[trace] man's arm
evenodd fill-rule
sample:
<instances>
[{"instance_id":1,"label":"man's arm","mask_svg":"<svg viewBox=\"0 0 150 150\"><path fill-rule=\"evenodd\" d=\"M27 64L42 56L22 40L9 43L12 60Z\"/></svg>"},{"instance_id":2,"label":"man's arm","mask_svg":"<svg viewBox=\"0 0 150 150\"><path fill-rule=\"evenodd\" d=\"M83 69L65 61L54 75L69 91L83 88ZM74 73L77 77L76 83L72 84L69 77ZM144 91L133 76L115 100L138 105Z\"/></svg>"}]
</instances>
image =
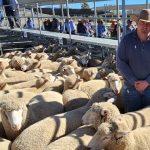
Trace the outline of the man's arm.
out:
<instances>
[{"instance_id":1,"label":"man's arm","mask_svg":"<svg viewBox=\"0 0 150 150\"><path fill-rule=\"evenodd\" d=\"M126 39L127 37L125 36L120 43L117 50L116 57L117 61L116 59L116 64L118 69L121 73L127 80L131 85L134 85L135 81L137 81L137 79L133 73L128 63L127 51L128 49L126 48L127 42L126 43L127 39Z\"/></svg>"}]
</instances>

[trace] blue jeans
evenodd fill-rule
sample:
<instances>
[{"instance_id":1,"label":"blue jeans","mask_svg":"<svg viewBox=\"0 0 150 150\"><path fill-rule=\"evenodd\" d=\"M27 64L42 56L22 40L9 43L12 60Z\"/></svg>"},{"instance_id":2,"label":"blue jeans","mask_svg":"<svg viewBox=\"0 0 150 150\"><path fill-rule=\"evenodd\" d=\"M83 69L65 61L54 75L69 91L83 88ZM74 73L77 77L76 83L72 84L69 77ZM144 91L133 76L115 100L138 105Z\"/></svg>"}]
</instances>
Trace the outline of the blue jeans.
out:
<instances>
[{"instance_id":1,"label":"blue jeans","mask_svg":"<svg viewBox=\"0 0 150 150\"><path fill-rule=\"evenodd\" d=\"M135 111L137 110L145 107L149 105L150 105L150 88L148 88L143 92L141 93L137 91L134 87L124 87L123 90L123 96L125 108L126 113L127 112Z\"/></svg>"}]
</instances>

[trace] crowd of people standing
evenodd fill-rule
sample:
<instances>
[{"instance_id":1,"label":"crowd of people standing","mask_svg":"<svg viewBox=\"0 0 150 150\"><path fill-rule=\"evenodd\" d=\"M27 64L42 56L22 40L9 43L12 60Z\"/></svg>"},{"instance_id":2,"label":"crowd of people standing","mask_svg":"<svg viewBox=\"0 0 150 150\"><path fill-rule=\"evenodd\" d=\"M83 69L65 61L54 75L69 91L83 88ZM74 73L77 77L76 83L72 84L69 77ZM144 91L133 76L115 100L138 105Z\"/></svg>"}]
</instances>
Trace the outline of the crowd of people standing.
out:
<instances>
[{"instance_id":1,"label":"crowd of people standing","mask_svg":"<svg viewBox=\"0 0 150 150\"><path fill-rule=\"evenodd\" d=\"M107 25L108 23L104 22L102 19L98 19L97 22L97 26L95 27L90 19L78 19L75 23L72 19L68 18L65 19L64 22L60 22L57 18L53 18L52 20L48 19L45 19L45 21L43 23L44 30L48 31L64 33L69 34L69 33L74 34L85 36L89 36L93 37L95 36L101 38L110 38L117 39L117 21L115 20L111 20L111 24L110 25L110 20L109 22L109 26ZM4 5L6 16L7 16L10 28L13 29L16 25L16 27L20 28L21 24L19 16L18 5L18 1L16 0L0 0L0 6L2 6ZM29 16L24 26L24 28L33 29L35 28L35 26L32 19ZM126 32L127 34L135 30L135 25L134 27L131 20L127 20ZM2 24L3 18L2 10L0 7L0 25ZM119 26L120 34L122 33L122 28L119 22ZM97 29L97 33L96 31Z\"/></svg>"}]
</instances>

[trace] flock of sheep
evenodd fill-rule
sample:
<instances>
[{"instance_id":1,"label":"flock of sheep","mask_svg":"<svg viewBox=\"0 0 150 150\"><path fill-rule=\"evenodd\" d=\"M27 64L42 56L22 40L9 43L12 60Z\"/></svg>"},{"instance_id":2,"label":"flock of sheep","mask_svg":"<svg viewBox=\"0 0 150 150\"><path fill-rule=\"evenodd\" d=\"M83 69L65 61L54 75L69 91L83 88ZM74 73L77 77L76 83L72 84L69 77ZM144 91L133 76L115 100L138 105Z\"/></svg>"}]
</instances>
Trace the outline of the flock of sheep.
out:
<instances>
[{"instance_id":1,"label":"flock of sheep","mask_svg":"<svg viewBox=\"0 0 150 150\"><path fill-rule=\"evenodd\" d=\"M4 54L0 59L0 132L0 150L89 150L87 149L96 150L150 150L149 138L150 128L150 121L149 116L150 108L148 107L136 112L121 114L123 111L124 113L121 92L123 85L123 80L115 68L111 67L116 58L108 56L99 62L97 66L94 64L90 67L84 67L75 59L73 55L70 57L63 57L53 56L56 60L54 61L50 60L50 54L43 52L49 50L44 50L43 46L39 45L23 53L21 52L13 52ZM75 58L82 59L81 62L87 62L87 57L77 57Z\"/></svg>"}]
</instances>

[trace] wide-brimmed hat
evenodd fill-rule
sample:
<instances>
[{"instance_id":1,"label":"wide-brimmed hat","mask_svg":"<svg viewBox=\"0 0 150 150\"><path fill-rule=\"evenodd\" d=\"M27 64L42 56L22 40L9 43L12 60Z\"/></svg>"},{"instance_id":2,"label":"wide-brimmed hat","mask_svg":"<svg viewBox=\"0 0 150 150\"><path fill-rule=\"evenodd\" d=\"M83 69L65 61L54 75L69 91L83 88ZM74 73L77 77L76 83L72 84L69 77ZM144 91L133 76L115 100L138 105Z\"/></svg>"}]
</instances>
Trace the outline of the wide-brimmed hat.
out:
<instances>
[{"instance_id":1,"label":"wide-brimmed hat","mask_svg":"<svg viewBox=\"0 0 150 150\"><path fill-rule=\"evenodd\" d=\"M144 9L140 12L139 19L139 20L147 22L150 22L150 9Z\"/></svg>"}]
</instances>

